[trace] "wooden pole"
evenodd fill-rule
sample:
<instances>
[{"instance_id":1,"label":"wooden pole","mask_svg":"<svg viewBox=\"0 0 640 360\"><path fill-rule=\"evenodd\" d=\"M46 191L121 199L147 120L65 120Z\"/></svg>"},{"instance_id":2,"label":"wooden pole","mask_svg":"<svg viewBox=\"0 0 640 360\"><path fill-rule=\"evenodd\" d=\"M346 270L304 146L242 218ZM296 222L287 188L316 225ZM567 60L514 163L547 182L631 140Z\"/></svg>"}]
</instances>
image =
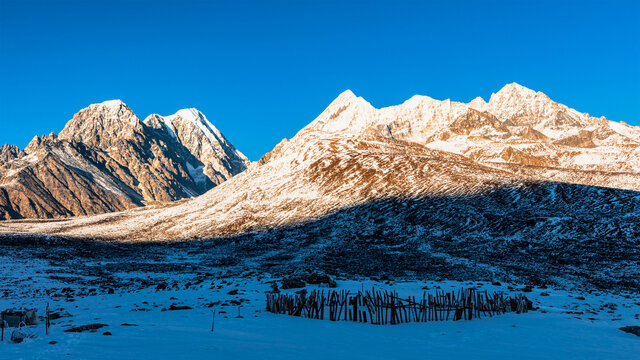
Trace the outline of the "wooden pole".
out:
<instances>
[{"instance_id":1,"label":"wooden pole","mask_svg":"<svg viewBox=\"0 0 640 360\"><path fill-rule=\"evenodd\" d=\"M50 318L49 307L49 303L47 303L46 310L46 318L45 327L46 335L48 335L48 331L50 324Z\"/></svg>"},{"instance_id":2,"label":"wooden pole","mask_svg":"<svg viewBox=\"0 0 640 360\"><path fill-rule=\"evenodd\" d=\"M214 307L214 310L212 312L212 326L211 331L214 332L215 318L216 309Z\"/></svg>"}]
</instances>

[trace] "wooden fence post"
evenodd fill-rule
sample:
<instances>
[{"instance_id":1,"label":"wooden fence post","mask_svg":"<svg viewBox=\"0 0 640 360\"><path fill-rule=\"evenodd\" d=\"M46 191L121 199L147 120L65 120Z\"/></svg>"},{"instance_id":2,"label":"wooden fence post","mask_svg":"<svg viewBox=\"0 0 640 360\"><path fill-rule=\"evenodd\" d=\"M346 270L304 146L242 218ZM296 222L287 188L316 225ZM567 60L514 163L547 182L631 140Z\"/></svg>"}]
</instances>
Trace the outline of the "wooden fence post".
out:
<instances>
[{"instance_id":1,"label":"wooden fence post","mask_svg":"<svg viewBox=\"0 0 640 360\"><path fill-rule=\"evenodd\" d=\"M47 303L46 308L46 312L45 329L45 334L48 335L48 331L50 324L50 316L49 307L49 303Z\"/></svg>"}]
</instances>

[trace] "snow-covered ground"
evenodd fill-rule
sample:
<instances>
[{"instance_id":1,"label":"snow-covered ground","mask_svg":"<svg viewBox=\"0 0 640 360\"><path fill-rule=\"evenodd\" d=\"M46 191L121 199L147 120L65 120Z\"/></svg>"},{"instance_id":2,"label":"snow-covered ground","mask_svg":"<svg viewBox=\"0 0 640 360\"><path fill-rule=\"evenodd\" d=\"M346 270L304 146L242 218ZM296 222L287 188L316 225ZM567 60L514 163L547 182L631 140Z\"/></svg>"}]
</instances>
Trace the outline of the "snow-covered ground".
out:
<instances>
[{"instance_id":1,"label":"snow-covered ground","mask_svg":"<svg viewBox=\"0 0 640 360\"><path fill-rule=\"evenodd\" d=\"M636 294L615 294L535 288L526 294L540 309L524 314L510 314L470 321L417 323L389 326L315 320L272 314L265 311L265 291L270 290L270 277L220 278L214 275L196 285L187 275L168 275L168 290L156 290L157 283L140 290L115 289L113 295L103 291L77 288L74 295L64 296L60 288L69 284L62 280L45 277L48 264L2 258L0 289L9 289L13 283L20 288L0 298L0 308L19 307L37 307L41 315L48 301L53 312L68 315L54 321L47 336L43 324L31 329L39 337L19 344L0 343L0 359L123 359L138 358L161 359L257 359L380 359L457 358L490 359L502 358L533 359L637 359L640 352L640 338L618 330L624 325L640 325L640 300ZM486 283L443 281L379 282L371 280L359 281L338 279L338 289L394 288L401 295L419 295L427 286L429 292L474 286L481 289L510 291L508 285L516 292L524 286L520 284L491 285ZM99 322L107 325L96 332L66 333L65 329ZM172 305L192 307L187 310L164 310ZM123 278L146 275L121 273L113 275ZM217 310L214 333L211 330L213 309ZM44 290L57 288L47 296Z\"/></svg>"}]
</instances>

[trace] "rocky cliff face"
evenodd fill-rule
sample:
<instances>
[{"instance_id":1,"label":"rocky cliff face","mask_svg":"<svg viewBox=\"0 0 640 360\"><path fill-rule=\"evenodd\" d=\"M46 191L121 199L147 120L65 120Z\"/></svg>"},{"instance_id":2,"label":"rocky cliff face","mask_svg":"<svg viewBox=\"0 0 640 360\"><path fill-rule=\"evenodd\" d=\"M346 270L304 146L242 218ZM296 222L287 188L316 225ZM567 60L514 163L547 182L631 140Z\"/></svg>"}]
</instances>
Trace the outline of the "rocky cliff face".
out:
<instances>
[{"instance_id":1,"label":"rocky cliff face","mask_svg":"<svg viewBox=\"0 0 640 360\"><path fill-rule=\"evenodd\" d=\"M7 162L24 156L25 154L23 151L18 148L19 147L15 145L5 144L7 145L0 146L0 162Z\"/></svg>"},{"instance_id":2,"label":"rocky cliff face","mask_svg":"<svg viewBox=\"0 0 640 360\"><path fill-rule=\"evenodd\" d=\"M24 152L13 146L0 147L0 218L49 218L79 215L89 215L128 209L156 201L166 202L199 195L244 170L249 164L248 159L233 147L205 117L195 109L183 110L178 113L196 113L199 117L184 121L179 115L174 117L183 137L177 137L175 131L152 120L163 117L152 115L144 123L121 101L115 100L92 105L78 112L58 135L53 134L34 138Z\"/></svg>"}]
</instances>

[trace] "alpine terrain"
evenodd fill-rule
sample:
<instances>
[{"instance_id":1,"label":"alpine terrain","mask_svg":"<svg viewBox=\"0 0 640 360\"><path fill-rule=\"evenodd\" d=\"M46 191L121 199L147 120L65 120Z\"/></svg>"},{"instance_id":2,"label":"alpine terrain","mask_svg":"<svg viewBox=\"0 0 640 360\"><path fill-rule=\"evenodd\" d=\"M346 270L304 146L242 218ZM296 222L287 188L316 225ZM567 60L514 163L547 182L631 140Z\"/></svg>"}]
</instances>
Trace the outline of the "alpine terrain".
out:
<instances>
[{"instance_id":1,"label":"alpine terrain","mask_svg":"<svg viewBox=\"0 0 640 360\"><path fill-rule=\"evenodd\" d=\"M216 239L213 244L222 254L236 254L235 262L287 269L298 267L366 274L392 273L397 274L429 273L452 278L510 276L549 280L555 277L570 278L604 286L640 287L640 268L632 261L640 256L640 167L639 158L640 128L600 118L595 118L555 102L545 95L511 83L485 101L478 98L467 104L415 96L401 105L378 109L346 90L322 114L290 140L285 140L244 172L190 201L149 206L124 212L51 221L27 220L1 222L0 231L6 235L47 234L56 238L116 240L120 241ZM140 127L147 129L175 128L176 120L150 117ZM98 137L91 146L108 150L112 144L108 137ZM29 154L20 161L29 162Z\"/></svg>"},{"instance_id":2,"label":"alpine terrain","mask_svg":"<svg viewBox=\"0 0 640 360\"><path fill-rule=\"evenodd\" d=\"M153 115L140 122L124 104L115 102L94 105L78 113L60 134L36 138L24 151L12 145L1 148L4 206L10 217L71 215L133 209L88 216L0 221L0 280L0 306L52 309L53 321L50 330L40 327L22 335L27 346L6 347L7 357L84 358L98 348L110 357L153 356L160 358L189 356L252 359L257 352L284 358L395 358L413 358L426 354L444 357L469 357L493 359L516 355L527 358L634 359L638 351L640 268L640 128L575 111L525 87L510 83L486 101L479 98L467 103L416 96L400 105L379 109L347 90L315 119L290 139L285 139L257 162L249 164L197 110L183 110L169 117ZM390 325L311 319L268 312L269 304L315 304L307 298L326 293L328 285L346 296L374 291L421 299L473 291L511 297L524 295L529 311L455 321L441 315L437 322ZM370 308L347 299L339 314Z\"/></svg>"},{"instance_id":3,"label":"alpine terrain","mask_svg":"<svg viewBox=\"0 0 640 360\"><path fill-rule=\"evenodd\" d=\"M197 109L184 109L171 116L150 115L143 122L120 99L91 105L75 114L58 135L36 136L23 151L12 144L0 147L0 219L25 218L52 218L103 213L124 210L155 202L168 202L199 195L246 169L250 161L232 146L215 127Z\"/></svg>"}]
</instances>

